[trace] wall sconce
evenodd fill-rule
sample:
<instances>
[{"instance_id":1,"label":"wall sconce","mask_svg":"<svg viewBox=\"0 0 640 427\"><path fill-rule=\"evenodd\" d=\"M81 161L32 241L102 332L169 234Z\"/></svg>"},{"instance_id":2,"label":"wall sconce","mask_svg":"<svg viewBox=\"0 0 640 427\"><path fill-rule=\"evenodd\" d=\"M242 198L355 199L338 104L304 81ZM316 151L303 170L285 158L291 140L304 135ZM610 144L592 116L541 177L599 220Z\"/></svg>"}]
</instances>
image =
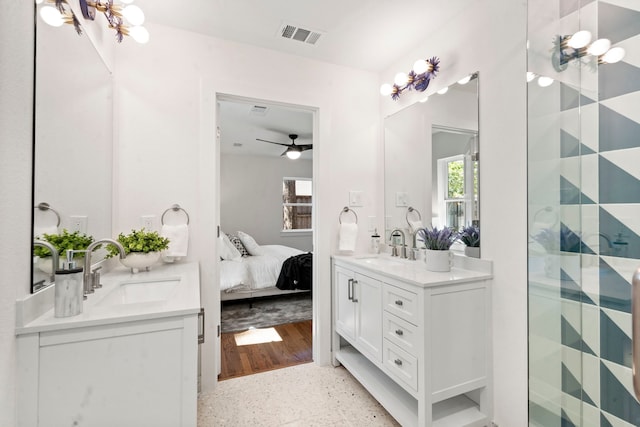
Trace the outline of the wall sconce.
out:
<instances>
[{"instance_id":1,"label":"wall sconce","mask_svg":"<svg viewBox=\"0 0 640 427\"><path fill-rule=\"evenodd\" d=\"M397 100L403 91L414 89L421 92L427 89L431 79L435 78L438 71L440 61L436 56L426 60L422 59L416 61L413 66L413 69L407 74L401 72L396 74L393 85L386 83L380 86L380 92L382 96L386 96L391 95L393 100Z\"/></svg>"},{"instance_id":2,"label":"wall sconce","mask_svg":"<svg viewBox=\"0 0 640 427\"><path fill-rule=\"evenodd\" d=\"M116 31L116 38L118 42L122 42L124 36L130 36L136 41L143 44L148 42L149 38L149 33L142 25L144 21L144 14L138 6L132 5L123 6L114 4L112 0L101 0L95 1L79 0L81 12L84 18L91 21L95 20L96 11L103 13L108 23L108 27ZM40 12L41 17L47 24L58 27L64 24L73 24L76 31L80 36L82 33L81 25L72 10L67 11L65 7L68 4L66 0L45 0L55 6L45 6L41 7ZM125 3L130 3L134 0L121 0ZM124 18L131 26L124 25ZM36 0L37 5L44 0Z\"/></svg>"},{"instance_id":3,"label":"wall sconce","mask_svg":"<svg viewBox=\"0 0 640 427\"><path fill-rule=\"evenodd\" d=\"M564 71L567 67L569 62L575 59L580 59L587 56L592 56L597 58L597 64L614 63L623 59L625 55L624 49L620 47L611 48L611 42L607 39L599 39L591 43L592 34L589 31L581 30L570 36L557 36L555 42L556 47L552 56L552 63L556 71Z\"/></svg>"}]
</instances>

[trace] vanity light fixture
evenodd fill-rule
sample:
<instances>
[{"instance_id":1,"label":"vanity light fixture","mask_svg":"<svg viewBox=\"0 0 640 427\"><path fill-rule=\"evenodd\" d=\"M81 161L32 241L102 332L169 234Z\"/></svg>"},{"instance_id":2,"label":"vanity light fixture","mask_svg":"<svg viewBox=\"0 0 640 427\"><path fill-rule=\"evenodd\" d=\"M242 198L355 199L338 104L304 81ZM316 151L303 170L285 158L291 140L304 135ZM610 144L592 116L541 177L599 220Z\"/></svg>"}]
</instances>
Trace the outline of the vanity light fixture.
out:
<instances>
[{"instance_id":1,"label":"vanity light fixture","mask_svg":"<svg viewBox=\"0 0 640 427\"><path fill-rule=\"evenodd\" d=\"M537 76L538 75L532 72L528 71L526 74L526 79L527 83L528 83L534 80Z\"/></svg>"},{"instance_id":2,"label":"vanity light fixture","mask_svg":"<svg viewBox=\"0 0 640 427\"><path fill-rule=\"evenodd\" d=\"M79 0L81 10L83 17L87 20L95 20L96 10L103 13L107 20L108 27L116 31L116 38L120 43L125 35L131 36L136 41L143 44L149 41L149 33L142 25L144 21L144 14L138 6L132 5L122 6L118 4L114 4L112 0L99 0L95 1ZM40 8L40 15L47 24L54 26L60 26L66 23L74 25L76 32L81 36L82 30L80 23L72 10L67 11L65 5L68 5L67 0L46 0L47 3L55 5L55 7L47 5ZM42 4L45 0L35 0L36 4ZM127 0L122 3L130 3L134 0ZM129 26L125 25L125 19Z\"/></svg>"},{"instance_id":3,"label":"vanity light fixture","mask_svg":"<svg viewBox=\"0 0 640 427\"><path fill-rule=\"evenodd\" d=\"M538 82L537 82L540 87L547 87L554 83L554 79L546 76L541 76L538 78Z\"/></svg>"},{"instance_id":4,"label":"vanity light fixture","mask_svg":"<svg viewBox=\"0 0 640 427\"><path fill-rule=\"evenodd\" d=\"M555 43L556 47L552 56L552 64L557 71L564 71L567 67L569 62L576 59L580 60L581 58L591 56L597 58L597 64L615 63L623 59L625 54L624 48L619 47L611 48L611 43L609 39L602 38L591 43L592 34L586 30L581 30L570 36L557 36Z\"/></svg>"},{"instance_id":5,"label":"vanity light fixture","mask_svg":"<svg viewBox=\"0 0 640 427\"><path fill-rule=\"evenodd\" d=\"M413 68L409 73L405 73L401 72L396 74L394 78L394 84L384 83L380 88L380 92L382 96L391 96L393 100L397 100L404 90L414 90L421 92L427 89L431 79L435 78L439 70L440 59L436 57L426 59L422 59L418 60L414 63Z\"/></svg>"},{"instance_id":6,"label":"vanity light fixture","mask_svg":"<svg viewBox=\"0 0 640 427\"><path fill-rule=\"evenodd\" d=\"M472 77L472 75L469 75L465 77L457 82L458 84L463 85L467 84L471 79Z\"/></svg>"},{"instance_id":7,"label":"vanity light fixture","mask_svg":"<svg viewBox=\"0 0 640 427\"><path fill-rule=\"evenodd\" d=\"M438 94L443 95L447 93L449 89L448 85L447 87L445 87L441 89L436 92Z\"/></svg>"},{"instance_id":8,"label":"vanity light fixture","mask_svg":"<svg viewBox=\"0 0 640 427\"><path fill-rule=\"evenodd\" d=\"M96 11L103 13L107 21L108 27L116 31L116 38L118 42L122 42L124 36L130 36L136 41L143 44L149 41L149 33L142 25L145 19L142 9L135 5L129 4L123 7L122 5L116 4L111 0L98 0L94 1L86 0L79 0L82 13L84 18L88 20L95 20ZM129 25L125 25L125 19ZM131 0L124 3L131 3Z\"/></svg>"}]
</instances>

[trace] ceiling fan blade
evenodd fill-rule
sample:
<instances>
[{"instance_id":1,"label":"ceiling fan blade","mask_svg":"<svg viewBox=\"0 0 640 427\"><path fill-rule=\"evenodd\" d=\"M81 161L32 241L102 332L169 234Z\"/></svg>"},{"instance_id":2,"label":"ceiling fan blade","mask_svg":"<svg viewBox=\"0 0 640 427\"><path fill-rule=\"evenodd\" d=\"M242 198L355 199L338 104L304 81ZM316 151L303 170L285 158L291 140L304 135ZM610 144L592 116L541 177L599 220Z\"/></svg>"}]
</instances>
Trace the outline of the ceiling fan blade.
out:
<instances>
[{"instance_id":1,"label":"ceiling fan blade","mask_svg":"<svg viewBox=\"0 0 640 427\"><path fill-rule=\"evenodd\" d=\"M288 146L292 145L290 144L281 143L270 141L265 140L257 138L256 138L257 141L260 141L275 144L288 147Z\"/></svg>"},{"instance_id":2,"label":"ceiling fan blade","mask_svg":"<svg viewBox=\"0 0 640 427\"><path fill-rule=\"evenodd\" d=\"M300 145L295 145L300 148L301 151L304 151L313 149L313 145L311 144L304 144Z\"/></svg>"},{"instance_id":3,"label":"ceiling fan blade","mask_svg":"<svg viewBox=\"0 0 640 427\"><path fill-rule=\"evenodd\" d=\"M286 156L289 150L289 149L285 150L281 155L282 156Z\"/></svg>"}]
</instances>

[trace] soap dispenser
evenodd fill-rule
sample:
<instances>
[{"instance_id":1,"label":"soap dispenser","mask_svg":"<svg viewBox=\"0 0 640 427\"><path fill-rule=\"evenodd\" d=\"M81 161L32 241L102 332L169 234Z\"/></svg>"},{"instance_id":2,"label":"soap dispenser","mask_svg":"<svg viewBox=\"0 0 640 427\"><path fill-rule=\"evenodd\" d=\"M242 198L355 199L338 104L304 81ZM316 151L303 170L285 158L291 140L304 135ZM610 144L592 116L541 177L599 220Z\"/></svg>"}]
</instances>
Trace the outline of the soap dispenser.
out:
<instances>
[{"instance_id":1,"label":"soap dispenser","mask_svg":"<svg viewBox=\"0 0 640 427\"><path fill-rule=\"evenodd\" d=\"M73 258L73 251L68 249L66 261L64 263L64 268L55 272L54 317L68 317L77 315L82 313L83 309L83 300L84 296L83 287L83 268L76 268Z\"/></svg>"},{"instance_id":2,"label":"soap dispenser","mask_svg":"<svg viewBox=\"0 0 640 427\"><path fill-rule=\"evenodd\" d=\"M371 241L370 252L376 254L380 253L380 236L377 232L377 228L374 228L374 233L371 237Z\"/></svg>"}]
</instances>

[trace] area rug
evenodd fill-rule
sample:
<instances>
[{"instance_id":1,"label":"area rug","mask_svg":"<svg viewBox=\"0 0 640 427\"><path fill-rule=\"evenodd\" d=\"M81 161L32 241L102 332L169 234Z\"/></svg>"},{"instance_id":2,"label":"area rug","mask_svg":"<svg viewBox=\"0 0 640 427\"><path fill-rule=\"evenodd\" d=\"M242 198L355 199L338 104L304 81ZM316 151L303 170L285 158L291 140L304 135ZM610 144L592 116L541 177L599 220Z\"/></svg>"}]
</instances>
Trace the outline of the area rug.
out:
<instances>
[{"instance_id":1,"label":"area rug","mask_svg":"<svg viewBox=\"0 0 640 427\"><path fill-rule=\"evenodd\" d=\"M264 328L282 324L298 322L312 319L312 301L310 293L305 293L272 298L258 299L251 302L247 301L238 302L234 301L225 302L222 306L221 313L221 329L222 333L243 331L252 328Z\"/></svg>"}]
</instances>

